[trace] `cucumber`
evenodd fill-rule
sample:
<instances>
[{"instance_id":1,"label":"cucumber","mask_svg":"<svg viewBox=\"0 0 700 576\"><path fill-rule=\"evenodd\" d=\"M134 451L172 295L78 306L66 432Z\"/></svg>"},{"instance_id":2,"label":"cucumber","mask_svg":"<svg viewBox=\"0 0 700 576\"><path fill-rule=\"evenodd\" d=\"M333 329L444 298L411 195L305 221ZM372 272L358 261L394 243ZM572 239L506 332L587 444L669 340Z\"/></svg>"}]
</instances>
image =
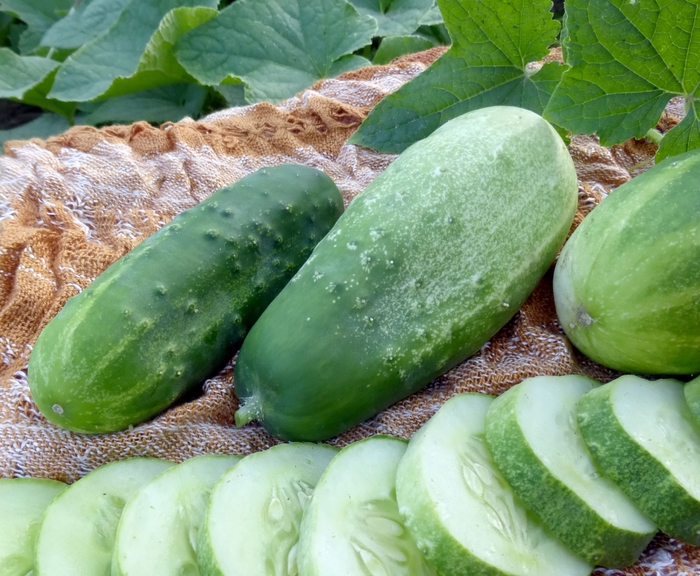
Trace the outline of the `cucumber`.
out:
<instances>
[{"instance_id":1,"label":"cucumber","mask_svg":"<svg viewBox=\"0 0 700 576\"><path fill-rule=\"evenodd\" d=\"M302 514L323 471L338 450L330 446L299 443L278 445L246 457L219 480L213 490L200 536L197 556L202 576L297 576L297 545Z\"/></svg>"},{"instance_id":2,"label":"cucumber","mask_svg":"<svg viewBox=\"0 0 700 576\"><path fill-rule=\"evenodd\" d=\"M398 469L396 492L400 511L407 526L430 562L444 575L515 576L582 576L591 573L592 566L573 554L547 533L537 519L524 505L504 479L493 460L485 439L485 418L494 397L469 392L452 397L438 411L413 437Z\"/></svg>"},{"instance_id":3,"label":"cucumber","mask_svg":"<svg viewBox=\"0 0 700 576\"><path fill-rule=\"evenodd\" d=\"M579 428L592 454L603 470L655 524L671 536L693 544L700 544L700 432L685 401L682 382L670 379L650 381L631 375L625 375L605 386L591 391L581 398L578 409Z\"/></svg>"},{"instance_id":4,"label":"cucumber","mask_svg":"<svg viewBox=\"0 0 700 576\"><path fill-rule=\"evenodd\" d=\"M514 491L552 533L571 550L592 564L605 566L609 568L629 566L637 560L657 531L656 526L644 516L615 484L601 473L588 450L576 423L576 410L579 399L599 384L582 375L531 377L511 388L494 401L488 411L486 421L486 439L497 466Z\"/></svg>"},{"instance_id":5,"label":"cucumber","mask_svg":"<svg viewBox=\"0 0 700 576\"><path fill-rule=\"evenodd\" d=\"M52 501L47 508L39 529L36 546L36 576L90 576L110 574L115 535L122 510L129 499L139 488L174 464L168 461L152 458L131 458L102 465L71 485Z\"/></svg>"},{"instance_id":6,"label":"cucumber","mask_svg":"<svg viewBox=\"0 0 700 576\"><path fill-rule=\"evenodd\" d=\"M408 148L356 198L302 268L258 320L242 346L235 368L235 389L243 404L235 416L238 425L257 418L270 433L286 439L314 441L332 437L414 392L475 352L515 314L554 259L569 229L577 203L577 181L573 163L562 140L547 122L532 112L511 106L480 109L449 121L427 138Z\"/></svg>"},{"instance_id":7,"label":"cucumber","mask_svg":"<svg viewBox=\"0 0 700 576\"><path fill-rule=\"evenodd\" d=\"M342 197L332 180L320 171L303 166L285 165L258 171L217 192L197 206L181 214L110 267L82 292L70 300L42 331L30 355L28 377L33 398L43 414L55 424L76 432L97 433L120 430L156 415L186 391L223 367L261 312L297 270L343 211Z\"/></svg>"},{"instance_id":8,"label":"cucumber","mask_svg":"<svg viewBox=\"0 0 700 576\"><path fill-rule=\"evenodd\" d=\"M1 478L0 483L0 576L25 576L32 573L34 566L35 541L40 522L45 510L52 500L67 487L64 483L48 479L30 478Z\"/></svg>"},{"instance_id":9,"label":"cucumber","mask_svg":"<svg viewBox=\"0 0 700 576\"><path fill-rule=\"evenodd\" d=\"M622 372L641 374L688 374L700 371L700 260L700 196L697 192L697 184L700 179L700 149L665 160L617 188L586 217L567 242L557 263L553 279L556 310L562 326L572 343L587 356L599 363Z\"/></svg>"},{"instance_id":10,"label":"cucumber","mask_svg":"<svg viewBox=\"0 0 700 576\"><path fill-rule=\"evenodd\" d=\"M354 443L346 447L333 459L317 485L310 503L303 516L299 541L299 574L305 576L324 576L339 574L350 576L430 576L436 573L427 565L423 556L402 523L395 495L396 469L405 452L407 443L403 440L387 436L377 435Z\"/></svg>"},{"instance_id":11,"label":"cucumber","mask_svg":"<svg viewBox=\"0 0 700 576\"><path fill-rule=\"evenodd\" d=\"M178 576L199 574L196 552L199 529L203 521L212 488L225 471L240 461L241 456L215 455L202 455L188 460L161 473L139 489L124 507L117 529L112 562L111 576Z\"/></svg>"}]
</instances>

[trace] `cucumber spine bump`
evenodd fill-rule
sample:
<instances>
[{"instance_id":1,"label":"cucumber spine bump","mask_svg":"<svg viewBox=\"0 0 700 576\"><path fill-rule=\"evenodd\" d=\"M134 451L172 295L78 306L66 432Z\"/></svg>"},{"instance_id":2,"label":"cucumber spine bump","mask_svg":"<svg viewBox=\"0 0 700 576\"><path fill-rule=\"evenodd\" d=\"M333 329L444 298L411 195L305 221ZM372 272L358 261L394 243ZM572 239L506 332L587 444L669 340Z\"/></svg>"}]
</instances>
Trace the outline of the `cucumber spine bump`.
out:
<instances>
[{"instance_id":1,"label":"cucumber spine bump","mask_svg":"<svg viewBox=\"0 0 700 576\"><path fill-rule=\"evenodd\" d=\"M515 107L494 107L466 114L449 122L428 137L407 149L352 202L326 238L317 246L312 256L256 323L243 344L235 369L235 389L243 404L236 415L239 426L256 417L273 434L289 440L314 441L331 438L412 393L474 353L514 315L552 263L572 223L577 201L577 178L565 144L549 124L534 113Z\"/></svg>"},{"instance_id":2,"label":"cucumber spine bump","mask_svg":"<svg viewBox=\"0 0 700 576\"><path fill-rule=\"evenodd\" d=\"M308 257L316 243L326 234L342 212L343 204L339 190L327 175L312 168L296 165L284 165L271 168L264 168L211 195L208 199L173 219L102 273L91 285L70 300L41 333L30 356L28 378L34 400L45 417L59 426L78 432L99 433L120 430L158 414L189 389L216 373L228 362L259 315Z\"/></svg>"}]
</instances>

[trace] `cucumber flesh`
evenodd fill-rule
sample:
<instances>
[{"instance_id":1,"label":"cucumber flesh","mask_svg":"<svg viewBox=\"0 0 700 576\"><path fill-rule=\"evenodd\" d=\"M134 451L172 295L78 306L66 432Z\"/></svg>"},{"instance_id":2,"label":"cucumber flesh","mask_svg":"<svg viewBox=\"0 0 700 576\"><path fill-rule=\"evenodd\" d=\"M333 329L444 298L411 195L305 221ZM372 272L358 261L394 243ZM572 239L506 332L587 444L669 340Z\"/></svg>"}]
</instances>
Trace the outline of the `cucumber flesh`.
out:
<instances>
[{"instance_id":1,"label":"cucumber flesh","mask_svg":"<svg viewBox=\"0 0 700 576\"><path fill-rule=\"evenodd\" d=\"M397 471L397 497L400 511L419 546L441 574L465 574L523 576L582 576L591 573L592 566L573 554L548 534L539 522L514 493L495 465L485 440L485 417L494 397L481 394L461 394L450 399L441 408L413 437Z\"/></svg>"},{"instance_id":2,"label":"cucumber flesh","mask_svg":"<svg viewBox=\"0 0 700 576\"><path fill-rule=\"evenodd\" d=\"M112 564L112 576L179 576L199 574L196 553L199 527L203 521L212 487L225 471L240 461L241 456L203 455L188 460L163 472L138 490L125 506L118 526Z\"/></svg>"},{"instance_id":3,"label":"cucumber flesh","mask_svg":"<svg viewBox=\"0 0 700 576\"><path fill-rule=\"evenodd\" d=\"M660 529L673 537L695 544L700 544L700 431L685 400L683 384L676 380L668 379L652 381L626 374L605 386L589 392L579 401L578 416L579 427L590 450L602 469Z\"/></svg>"},{"instance_id":4,"label":"cucumber flesh","mask_svg":"<svg viewBox=\"0 0 700 576\"><path fill-rule=\"evenodd\" d=\"M402 523L395 496L395 482L397 466L406 449L406 441L382 435L371 437L347 446L334 458L319 482L303 518L299 543L299 574L306 576L325 576L333 574L380 576L426 576L434 574Z\"/></svg>"},{"instance_id":5,"label":"cucumber flesh","mask_svg":"<svg viewBox=\"0 0 700 576\"><path fill-rule=\"evenodd\" d=\"M0 576L24 576L32 573L34 566L34 544L41 519L47 507L54 498L67 487L64 483L48 479L28 478L1 478L0 483Z\"/></svg>"},{"instance_id":6,"label":"cucumber flesh","mask_svg":"<svg viewBox=\"0 0 700 576\"><path fill-rule=\"evenodd\" d=\"M505 478L525 503L562 542L577 554L594 564L617 568L633 564L656 533L657 528L596 465L579 431L576 421L576 410L579 398L599 385L593 380L579 375L532 377L515 386L496 399L488 410L486 424L486 438L495 461Z\"/></svg>"},{"instance_id":7,"label":"cucumber flesh","mask_svg":"<svg viewBox=\"0 0 700 576\"><path fill-rule=\"evenodd\" d=\"M140 487L157 475L175 464L171 462L152 458L131 458L101 466L71 485L52 501L46 510L38 534L36 548L36 572L42 576L104 576L109 575L117 525L126 502Z\"/></svg>"},{"instance_id":8,"label":"cucumber flesh","mask_svg":"<svg viewBox=\"0 0 700 576\"><path fill-rule=\"evenodd\" d=\"M338 451L332 446L298 443L277 445L267 450L249 455L221 477L212 491L204 523L200 531L198 549L199 568L203 576L297 576L296 553L301 517L316 484L324 469Z\"/></svg>"}]
</instances>

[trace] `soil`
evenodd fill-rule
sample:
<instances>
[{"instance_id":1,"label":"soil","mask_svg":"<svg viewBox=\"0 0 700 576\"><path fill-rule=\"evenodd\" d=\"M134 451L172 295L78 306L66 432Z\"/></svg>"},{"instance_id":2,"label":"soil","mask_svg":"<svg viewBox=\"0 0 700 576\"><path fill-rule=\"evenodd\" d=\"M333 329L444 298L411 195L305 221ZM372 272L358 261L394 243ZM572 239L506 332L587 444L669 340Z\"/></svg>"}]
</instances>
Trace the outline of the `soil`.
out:
<instances>
[{"instance_id":1,"label":"soil","mask_svg":"<svg viewBox=\"0 0 700 576\"><path fill-rule=\"evenodd\" d=\"M37 107L31 106L5 99L0 99L0 130L10 129L26 123L34 119L42 113L42 109Z\"/></svg>"}]
</instances>

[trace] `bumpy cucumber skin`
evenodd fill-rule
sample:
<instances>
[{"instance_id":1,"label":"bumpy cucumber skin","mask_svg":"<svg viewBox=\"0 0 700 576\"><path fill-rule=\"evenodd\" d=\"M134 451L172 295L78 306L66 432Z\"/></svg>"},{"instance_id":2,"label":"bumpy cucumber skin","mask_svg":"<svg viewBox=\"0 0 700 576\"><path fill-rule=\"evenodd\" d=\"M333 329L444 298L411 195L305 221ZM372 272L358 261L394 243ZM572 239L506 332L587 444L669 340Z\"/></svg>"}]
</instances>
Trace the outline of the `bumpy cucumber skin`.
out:
<instances>
[{"instance_id":1,"label":"bumpy cucumber skin","mask_svg":"<svg viewBox=\"0 0 700 576\"><path fill-rule=\"evenodd\" d=\"M562 140L548 123L533 113L519 108L496 107L473 112L448 122L429 137L406 150L354 200L305 265L263 314L244 342L235 369L235 388L245 407L237 414L239 424L257 417L269 432L285 439L315 441L335 436L419 389L478 350L494 334L516 313L553 261L571 225L577 202L577 182L574 166Z\"/></svg>"},{"instance_id":2,"label":"bumpy cucumber skin","mask_svg":"<svg viewBox=\"0 0 700 576\"><path fill-rule=\"evenodd\" d=\"M53 423L73 431L91 433L121 430L159 413L191 387L198 384L224 366L262 311L309 256L316 243L328 232L343 210L341 194L329 176L310 167L286 165L260 170L219 191L195 207L184 212L106 270L88 288L70 300L41 333L30 356L28 377L32 395L41 412Z\"/></svg>"},{"instance_id":3,"label":"bumpy cucumber skin","mask_svg":"<svg viewBox=\"0 0 700 576\"><path fill-rule=\"evenodd\" d=\"M691 497L685 489L671 476L666 468L643 448L628 436L616 417L610 399L615 381L585 394L579 402L577 418L580 430L593 456L608 477L618 484L639 509L669 535L695 545L700 544L700 502ZM632 378L635 376L624 376L621 378Z\"/></svg>"},{"instance_id":4,"label":"bumpy cucumber skin","mask_svg":"<svg viewBox=\"0 0 700 576\"><path fill-rule=\"evenodd\" d=\"M629 566L637 560L655 534L655 529L647 533L639 533L611 526L597 515L577 494L551 473L530 447L518 423L516 414L517 396L521 389L515 387L495 399L487 414L486 425L486 439L494 459L501 472L513 489L523 501L542 521L556 537L572 551L592 564L612 568Z\"/></svg>"},{"instance_id":5,"label":"bumpy cucumber skin","mask_svg":"<svg viewBox=\"0 0 700 576\"><path fill-rule=\"evenodd\" d=\"M616 189L588 215L567 242L558 261L554 275L554 292L556 308L562 327L573 344L588 357L608 367L625 372L641 374L687 374L700 372L700 253L700 196L697 189L700 178L700 149L664 161Z\"/></svg>"}]
</instances>

